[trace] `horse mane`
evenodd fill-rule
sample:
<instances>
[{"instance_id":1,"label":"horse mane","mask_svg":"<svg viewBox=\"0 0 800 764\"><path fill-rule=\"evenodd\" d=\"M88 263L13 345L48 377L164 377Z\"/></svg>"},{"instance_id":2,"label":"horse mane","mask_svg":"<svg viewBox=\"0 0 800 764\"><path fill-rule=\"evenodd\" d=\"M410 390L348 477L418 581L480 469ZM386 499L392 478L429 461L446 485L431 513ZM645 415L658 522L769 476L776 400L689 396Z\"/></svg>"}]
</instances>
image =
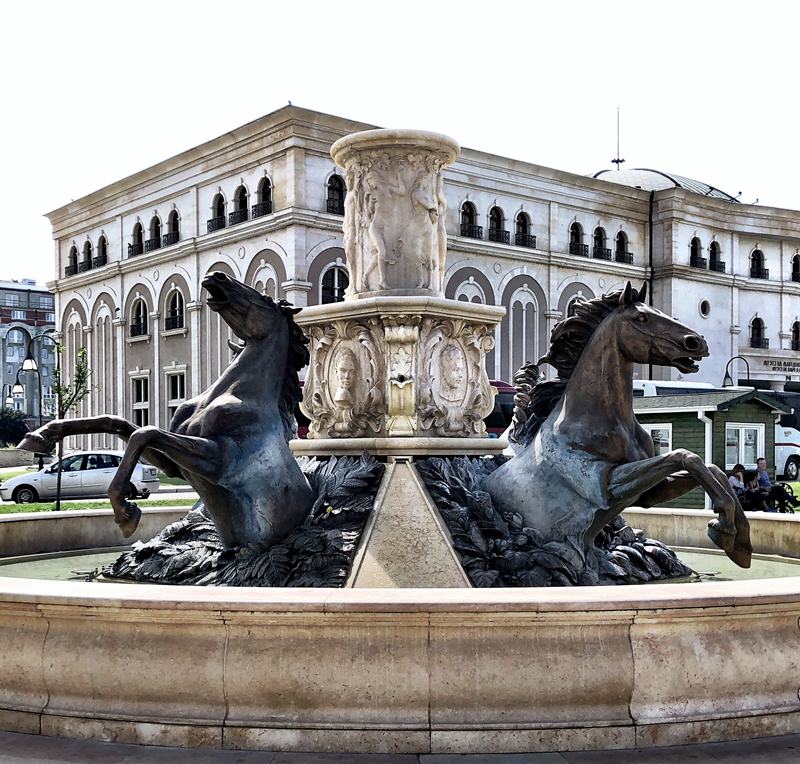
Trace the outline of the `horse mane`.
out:
<instances>
[{"instance_id":1,"label":"horse mane","mask_svg":"<svg viewBox=\"0 0 800 764\"><path fill-rule=\"evenodd\" d=\"M562 397L567 384L592 336L604 319L620 305L621 296L625 291L626 303L644 299L644 289L639 294L628 285L625 290L620 289L592 299L579 298L573 305L573 315L557 323L552 331L549 351L534 364L526 363L514 376L515 394L515 406L509 439L518 446L525 447L531 442L543 423ZM558 371L558 379L551 381L541 380L538 366L546 362Z\"/></svg>"},{"instance_id":2,"label":"horse mane","mask_svg":"<svg viewBox=\"0 0 800 764\"><path fill-rule=\"evenodd\" d=\"M302 390L298 372L309 363L310 357L308 348L309 340L299 325L295 321L293 316L301 310L285 300L282 299L274 303L285 317L289 331L289 338L286 370L279 403L279 411L282 420L285 436L287 441L297 436L297 423L295 413L297 405L302 398Z\"/></svg>"}]
</instances>

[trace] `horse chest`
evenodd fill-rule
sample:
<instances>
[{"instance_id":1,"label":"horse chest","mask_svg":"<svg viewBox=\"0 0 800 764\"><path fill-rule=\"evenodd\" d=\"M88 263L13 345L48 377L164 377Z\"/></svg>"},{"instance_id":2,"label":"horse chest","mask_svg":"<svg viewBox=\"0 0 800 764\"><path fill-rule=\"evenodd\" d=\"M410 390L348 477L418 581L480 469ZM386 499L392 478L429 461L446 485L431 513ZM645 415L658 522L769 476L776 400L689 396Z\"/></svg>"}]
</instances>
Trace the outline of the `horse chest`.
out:
<instances>
[{"instance_id":1,"label":"horse chest","mask_svg":"<svg viewBox=\"0 0 800 764\"><path fill-rule=\"evenodd\" d=\"M179 432L187 435L203 437L219 434L233 434L248 424L252 423L257 417L251 409L243 404L241 400L232 396L225 396L216 399L203 406L198 406L189 418L179 427Z\"/></svg>"}]
</instances>

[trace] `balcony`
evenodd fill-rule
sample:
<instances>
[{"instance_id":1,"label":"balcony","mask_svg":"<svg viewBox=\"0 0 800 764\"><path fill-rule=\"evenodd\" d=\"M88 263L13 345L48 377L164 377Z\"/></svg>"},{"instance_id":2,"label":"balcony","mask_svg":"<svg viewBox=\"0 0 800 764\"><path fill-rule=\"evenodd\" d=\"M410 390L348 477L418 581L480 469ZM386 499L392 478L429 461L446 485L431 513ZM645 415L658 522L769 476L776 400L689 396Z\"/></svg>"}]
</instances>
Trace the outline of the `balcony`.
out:
<instances>
[{"instance_id":1,"label":"balcony","mask_svg":"<svg viewBox=\"0 0 800 764\"><path fill-rule=\"evenodd\" d=\"M242 209L236 210L230 213L228 223L231 226L244 222L248 220L248 211L247 207Z\"/></svg>"},{"instance_id":2,"label":"balcony","mask_svg":"<svg viewBox=\"0 0 800 764\"><path fill-rule=\"evenodd\" d=\"M91 270L92 266L91 260L87 260L79 262L78 267L78 273L82 273Z\"/></svg>"},{"instance_id":3,"label":"balcony","mask_svg":"<svg viewBox=\"0 0 800 764\"><path fill-rule=\"evenodd\" d=\"M225 228L226 221L224 215L209 219L207 222L207 233L211 233Z\"/></svg>"},{"instance_id":4,"label":"balcony","mask_svg":"<svg viewBox=\"0 0 800 764\"><path fill-rule=\"evenodd\" d=\"M65 267L65 277L69 277L74 275L78 272L78 268L77 263L73 265L69 265Z\"/></svg>"},{"instance_id":5,"label":"balcony","mask_svg":"<svg viewBox=\"0 0 800 764\"><path fill-rule=\"evenodd\" d=\"M589 246L582 244L578 242L570 242L569 247L569 253L573 255L588 257L589 253Z\"/></svg>"},{"instance_id":6,"label":"balcony","mask_svg":"<svg viewBox=\"0 0 800 764\"><path fill-rule=\"evenodd\" d=\"M460 235L467 238L478 239L483 239L483 227L478 225L466 224L462 223L460 227Z\"/></svg>"},{"instance_id":7,"label":"balcony","mask_svg":"<svg viewBox=\"0 0 800 764\"><path fill-rule=\"evenodd\" d=\"M711 259L710 264L710 270L720 273L726 273L726 263L723 261Z\"/></svg>"},{"instance_id":8,"label":"balcony","mask_svg":"<svg viewBox=\"0 0 800 764\"><path fill-rule=\"evenodd\" d=\"M329 214L344 215L344 199L328 198L326 204L326 209Z\"/></svg>"},{"instance_id":9,"label":"balcony","mask_svg":"<svg viewBox=\"0 0 800 764\"><path fill-rule=\"evenodd\" d=\"M165 317L164 324L165 330L170 331L170 330L183 329L184 325L184 317L182 313L171 313Z\"/></svg>"},{"instance_id":10,"label":"balcony","mask_svg":"<svg viewBox=\"0 0 800 764\"><path fill-rule=\"evenodd\" d=\"M179 231L175 231L167 233L162 236L162 247L167 247L178 243L180 235Z\"/></svg>"},{"instance_id":11,"label":"balcony","mask_svg":"<svg viewBox=\"0 0 800 764\"><path fill-rule=\"evenodd\" d=\"M130 324L129 329L129 335L132 337L145 336L147 333L147 322L135 322Z\"/></svg>"},{"instance_id":12,"label":"balcony","mask_svg":"<svg viewBox=\"0 0 800 764\"><path fill-rule=\"evenodd\" d=\"M507 230L488 228L488 240L499 243L510 244L510 232Z\"/></svg>"},{"instance_id":13,"label":"balcony","mask_svg":"<svg viewBox=\"0 0 800 764\"><path fill-rule=\"evenodd\" d=\"M272 201L264 201L254 204L252 207L252 217L253 219L267 215L272 213Z\"/></svg>"},{"instance_id":14,"label":"balcony","mask_svg":"<svg viewBox=\"0 0 800 764\"><path fill-rule=\"evenodd\" d=\"M690 255L690 266L696 268L707 269L708 264L707 259L698 255Z\"/></svg>"},{"instance_id":15,"label":"balcony","mask_svg":"<svg viewBox=\"0 0 800 764\"><path fill-rule=\"evenodd\" d=\"M594 259L600 259L610 261L611 259L611 249L602 247L594 246L593 248L592 255Z\"/></svg>"},{"instance_id":16,"label":"balcony","mask_svg":"<svg viewBox=\"0 0 800 764\"><path fill-rule=\"evenodd\" d=\"M750 347L758 349L769 349L769 339L764 337L750 337Z\"/></svg>"},{"instance_id":17,"label":"balcony","mask_svg":"<svg viewBox=\"0 0 800 764\"><path fill-rule=\"evenodd\" d=\"M161 248L161 237L155 237L145 241L144 246L144 252L146 253L157 250Z\"/></svg>"},{"instance_id":18,"label":"balcony","mask_svg":"<svg viewBox=\"0 0 800 764\"><path fill-rule=\"evenodd\" d=\"M144 250L143 243L139 242L140 243L128 244L128 258L134 257L142 254Z\"/></svg>"},{"instance_id":19,"label":"balcony","mask_svg":"<svg viewBox=\"0 0 800 764\"><path fill-rule=\"evenodd\" d=\"M515 233L515 245L518 246L528 248L536 248L536 237L537 236L523 233Z\"/></svg>"},{"instance_id":20,"label":"balcony","mask_svg":"<svg viewBox=\"0 0 800 764\"><path fill-rule=\"evenodd\" d=\"M757 267L750 267L750 277L756 279L769 279L769 270L765 268Z\"/></svg>"},{"instance_id":21,"label":"balcony","mask_svg":"<svg viewBox=\"0 0 800 764\"><path fill-rule=\"evenodd\" d=\"M93 258L92 263L92 268L97 268L107 265L108 261L107 255L98 255Z\"/></svg>"},{"instance_id":22,"label":"balcony","mask_svg":"<svg viewBox=\"0 0 800 764\"><path fill-rule=\"evenodd\" d=\"M800 339L795 339L791 340L791 350L796 351L800 351Z\"/></svg>"},{"instance_id":23,"label":"balcony","mask_svg":"<svg viewBox=\"0 0 800 764\"><path fill-rule=\"evenodd\" d=\"M633 264L633 253L625 251L616 251L615 254L615 261L619 263Z\"/></svg>"}]
</instances>

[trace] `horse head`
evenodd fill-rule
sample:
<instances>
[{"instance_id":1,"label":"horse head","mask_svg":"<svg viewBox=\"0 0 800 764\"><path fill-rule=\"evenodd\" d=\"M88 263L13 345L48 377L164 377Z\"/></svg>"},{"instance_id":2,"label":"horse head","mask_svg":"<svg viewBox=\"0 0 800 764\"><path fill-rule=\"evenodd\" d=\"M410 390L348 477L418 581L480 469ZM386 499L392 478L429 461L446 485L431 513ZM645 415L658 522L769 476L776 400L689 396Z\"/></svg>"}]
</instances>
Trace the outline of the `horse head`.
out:
<instances>
[{"instance_id":1,"label":"horse head","mask_svg":"<svg viewBox=\"0 0 800 764\"><path fill-rule=\"evenodd\" d=\"M699 361L710 354L704 337L680 322L645 303L647 285L637 292L629 282L620 294L618 312L619 328L618 339L620 350L625 357L635 363L671 366L683 373L693 373L699 370Z\"/></svg>"},{"instance_id":2,"label":"horse head","mask_svg":"<svg viewBox=\"0 0 800 764\"><path fill-rule=\"evenodd\" d=\"M201 283L209 295L206 303L212 311L219 313L237 337L245 342L263 340L285 330L287 325L285 310L298 313L299 309L291 309L285 301L276 302L271 298L221 272L217 271L206 276Z\"/></svg>"}]
</instances>

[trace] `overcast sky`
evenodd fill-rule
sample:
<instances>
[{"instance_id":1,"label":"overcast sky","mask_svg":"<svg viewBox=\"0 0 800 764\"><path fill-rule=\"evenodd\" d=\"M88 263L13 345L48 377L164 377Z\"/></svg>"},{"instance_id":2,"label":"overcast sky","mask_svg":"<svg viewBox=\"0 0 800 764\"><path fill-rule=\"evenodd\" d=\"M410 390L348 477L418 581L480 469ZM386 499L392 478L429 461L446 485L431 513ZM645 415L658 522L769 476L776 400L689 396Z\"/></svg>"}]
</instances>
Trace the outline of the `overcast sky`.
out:
<instances>
[{"instance_id":1,"label":"overcast sky","mask_svg":"<svg viewBox=\"0 0 800 764\"><path fill-rule=\"evenodd\" d=\"M4 230L0 278L34 277L41 283L54 277L53 246L47 211L292 102L297 105L387 127L414 127L448 133L463 145L582 174L609 167L616 152L616 107L621 109L621 152L626 168L649 167L700 179L749 202L800 210L800 111L797 34L800 11L793 3L765 2L620 2L401 1L397 2L238 1L38 2L3 3L0 43L3 85L1 210Z\"/></svg>"}]
</instances>

